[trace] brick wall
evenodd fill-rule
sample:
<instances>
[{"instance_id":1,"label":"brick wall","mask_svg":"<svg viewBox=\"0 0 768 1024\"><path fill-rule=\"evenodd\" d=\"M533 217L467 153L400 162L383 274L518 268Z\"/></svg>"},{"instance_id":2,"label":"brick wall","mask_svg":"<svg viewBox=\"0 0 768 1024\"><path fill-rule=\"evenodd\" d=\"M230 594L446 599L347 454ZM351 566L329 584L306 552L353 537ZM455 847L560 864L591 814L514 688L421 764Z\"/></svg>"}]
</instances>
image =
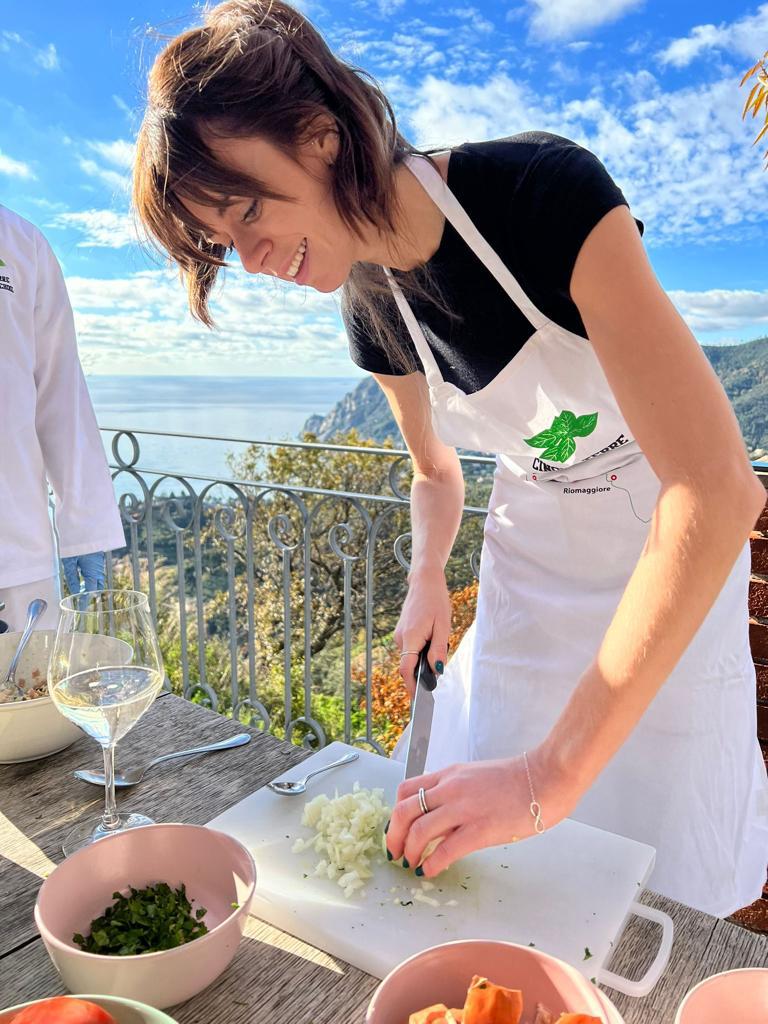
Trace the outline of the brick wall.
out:
<instances>
[{"instance_id":1,"label":"brick wall","mask_svg":"<svg viewBox=\"0 0 768 1024\"><path fill-rule=\"evenodd\" d=\"M749 592L750 632L750 640L757 676L757 695L758 735L768 766L768 504L759 518L751 538L752 560L752 575ZM768 473L763 477L763 481L768 487Z\"/></svg>"},{"instance_id":2,"label":"brick wall","mask_svg":"<svg viewBox=\"0 0 768 1024\"><path fill-rule=\"evenodd\" d=\"M768 505L766 505L756 525L750 541L752 553L752 575L749 591L750 641L757 677L757 722L758 736L766 763L768 768ZM734 915L734 920L750 929L768 933L768 881L763 891L763 898ZM759 474L768 489L768 474Z\"/></svg>"}]
</instances>

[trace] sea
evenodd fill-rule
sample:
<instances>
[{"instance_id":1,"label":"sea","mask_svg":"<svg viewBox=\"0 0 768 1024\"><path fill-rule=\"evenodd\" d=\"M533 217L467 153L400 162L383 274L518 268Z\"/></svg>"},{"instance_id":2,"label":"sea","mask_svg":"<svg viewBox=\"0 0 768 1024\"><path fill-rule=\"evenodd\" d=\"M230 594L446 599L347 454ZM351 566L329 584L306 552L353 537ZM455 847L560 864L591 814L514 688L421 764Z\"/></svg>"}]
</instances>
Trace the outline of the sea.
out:
<instances>
[{"instance_id":1,"label":"sea","mask_svg":"<svg viewBox=\"0 0 768 1024\"><path fill-rule=\"evenodd\" d=\"M142 376L88 375L87 382L99 425L103 428L102 434L110 463L115 461L111 446L114 428L140 432L135 436L140 446L139 466L146 471L153 470L210 479L231 477L226 455L242 453L248 440L276 441L297 439L308 417L314 414L325 415L339 400L359 383L360 377L266 377ZM130 461L132 445L123 437L119 448L122 459ZM226 440L200 440L163 434L205 435Z\"/></svg>"}]
</instances>

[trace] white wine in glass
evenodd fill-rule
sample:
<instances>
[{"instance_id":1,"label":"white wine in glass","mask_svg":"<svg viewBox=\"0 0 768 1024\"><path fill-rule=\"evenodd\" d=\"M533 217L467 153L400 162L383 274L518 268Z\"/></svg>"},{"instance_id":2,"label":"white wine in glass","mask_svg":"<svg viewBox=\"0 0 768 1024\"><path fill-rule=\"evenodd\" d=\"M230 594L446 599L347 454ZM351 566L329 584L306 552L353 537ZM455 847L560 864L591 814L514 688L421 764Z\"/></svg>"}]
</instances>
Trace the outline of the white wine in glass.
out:
<instances>
[{"instance_id":1,"label":"white wine in glass","mask_svg":"<svg viewBox=\"0 0 768 1024\"><path fill-rule=\"evenodd\" d=\"M104 590L70 596L60 601L60 617L48 672L49 692L59 711L100 744L104 755L105 789L105 810L100 818L81 823L67 836L62 847L65 855L115 832L152 823L152 819L137 813L123 814L117 813L114 783L114 751L116 743L126 735L152 703L162 687L164 675L161 654L146 595L130 590Z\"/></svg>"}]
</instances>

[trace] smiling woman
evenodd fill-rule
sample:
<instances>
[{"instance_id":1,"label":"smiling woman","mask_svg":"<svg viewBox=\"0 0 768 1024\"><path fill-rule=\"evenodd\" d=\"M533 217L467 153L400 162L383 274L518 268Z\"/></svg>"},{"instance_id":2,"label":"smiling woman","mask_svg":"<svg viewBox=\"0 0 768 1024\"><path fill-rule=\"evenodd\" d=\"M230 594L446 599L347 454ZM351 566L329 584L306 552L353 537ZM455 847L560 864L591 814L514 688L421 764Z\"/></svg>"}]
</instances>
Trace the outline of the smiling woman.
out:
<instances>
[{"instance_id":1,"label":"smiling woman","mask_svg":"<svg viewBox=\"0 0 768 1024\"><path fill-rule=\"evenodd\" d=\"M153 67L135 171L135 204L149 232L183 269L194 314L210 325L207 297L230 248L247 269L327 292L341 287L352 359L378 378L415 464L411 495L412 543L408 593L395 634L403 680L413 693L416 658L424 648L436 674L445 670L451 611L444 570L463 511L463 483L456 447L498 456L483 543L476 621L460 642L437 688L427 758L401 787L387 832L388 853L430 878L472 850L534 837L568 816L656 847L651 888L710 913L726 915L760 895L768 846L768 783L756 736L754 672L747 637L748 537L766 497L748 462L734 415L702 351L654 277L625 198L596 156L566 138L535 131L421 155L398 133L391 105L367 75L336 58L304 16L278 0L230 0L208 13L204 25L170 42Z\"/></svg>"},{"instance_id":2,"label":"smiling woman","mask_svg":"<svg viewBox=\"0 0 768 1024\"><path fill-rule=\"evenodd\" d=\"M205 25L177 37L159 56L149 77L149 102L138 137L134 179L134 204L151 240L176 261L185 276L192 313L211 327L208 297L229 251L236 250L246 271L272 275L329 293L344 285L348 302L366 311L369 327L386 343L386 319L376 308L375 295L391 296L379 264L386 263L407 270L424 261L438 245L443 218L429 206L415 222L403 223L399 189L394 187L405 158L416 151L398 132L390 103L370 78L335 57L309 22L285 3L231 0L209 11ZM415 294L426 294L415 273L401 285ZM367 293L368 303L355 303L357 293ZM405 181L405 191L414 189L413 181Z\"/></svg>"}]
</instances>

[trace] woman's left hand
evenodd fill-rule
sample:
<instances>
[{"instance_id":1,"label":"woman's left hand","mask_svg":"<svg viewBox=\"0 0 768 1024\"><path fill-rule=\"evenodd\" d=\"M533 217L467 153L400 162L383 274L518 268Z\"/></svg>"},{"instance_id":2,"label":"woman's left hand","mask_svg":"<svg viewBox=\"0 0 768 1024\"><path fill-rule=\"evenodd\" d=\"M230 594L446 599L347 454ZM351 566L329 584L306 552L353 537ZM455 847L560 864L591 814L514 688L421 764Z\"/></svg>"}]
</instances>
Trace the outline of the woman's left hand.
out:
<instances>
[{"instance_id":1,"label":"woman's left hand","mask_svg":"<svg viewBox=\"0 0 768 1024\"><path fill-rule=\"evenodd\" d=\"M443 837L443 841L421 865L423 877L432 878L461 858L478 849L515 842L535 835L535 818L531 811L531 791L523 756L508 759L476 762L453 765L434 773L405 780L398 788L397 802L387 829L387 848L393 859L398 860L404 856L408 866L414 869L420 864L424 851L432 840ZM533 789L545 829L551 828L569 814L578 801L579 795L570 791L570 787L555 780L546 769L544 756L536 750L527 754ZM429 813L423 814L418 798L419 788L424 788Z\"/></svg>"}]
</instances>

